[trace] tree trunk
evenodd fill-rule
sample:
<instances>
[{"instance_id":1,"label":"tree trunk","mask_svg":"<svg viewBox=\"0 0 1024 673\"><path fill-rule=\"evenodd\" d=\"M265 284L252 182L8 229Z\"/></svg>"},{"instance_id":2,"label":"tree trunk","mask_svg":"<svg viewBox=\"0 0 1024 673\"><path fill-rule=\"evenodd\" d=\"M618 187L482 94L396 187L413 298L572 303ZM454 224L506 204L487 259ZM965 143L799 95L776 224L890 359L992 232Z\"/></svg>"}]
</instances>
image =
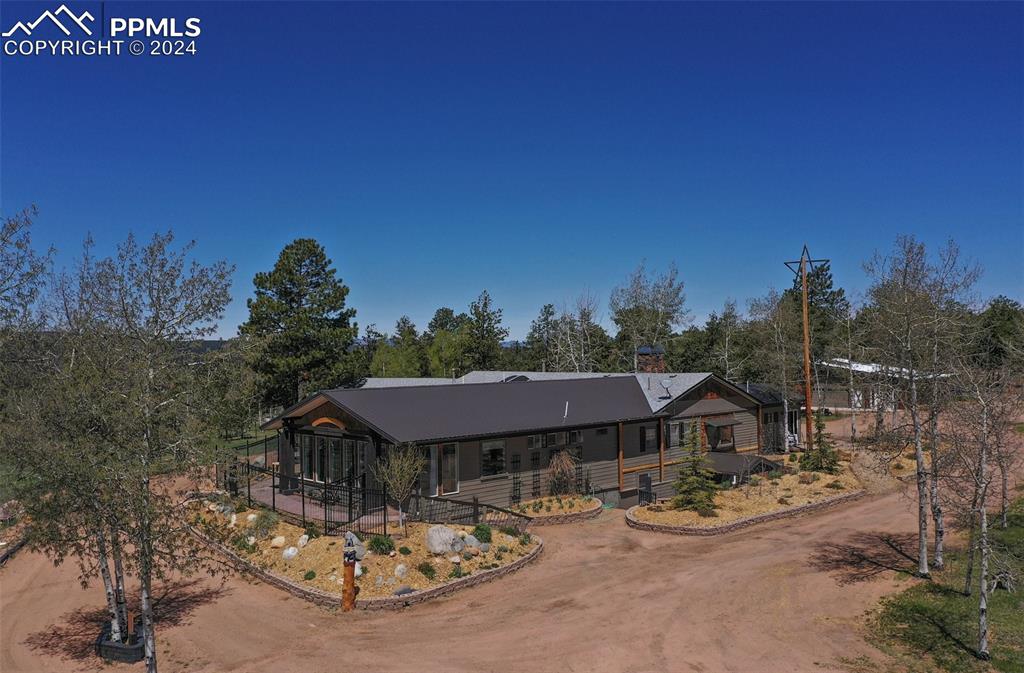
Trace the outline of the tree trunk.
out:
<instances>
[{"instance_id":1,"label":"tree trunk","mask_svg":"<svg viewBox=\"0 0 1024 673\"><path fill-rule=\"evenodd\" d=\"M122 627L122 631L125 635L126 639L131 637L132 634L127 633L127 615L126 596L122 552L121 546L117 530L111 527L111 541L112 553L114 564L114 576L118 618Z\"/></svg>"},{"instance_id":2,"label":"tree trunk","mask_svg":"<svg viewBox=\"0 0 1024 673\"><path fill-rule=\"evenodd\" d=\"M988 639L988 618L987 611L988 589L988 568L990 551L989 546L985 491L988 490L983 487L980 508L979 545L980 549L979 596L979 634L978 657L987 661L990 657Z\"/></svg>"},{"instance_id":3,"label":"tree trunk","mask_svg":"<svg viewBox=\"0 0 1024 673\"><path fill-rule=\"evenodd\" d=\"M157 656L155 646L155 632L151 596L150 578L147 576L142 578L140 595L141 615L143 622L144 648L147 673L157 673ZM149 570L143 572L148 575Z\"/></svg>"},{"instance_id":4,"label":"tree trunk","mask_svg":"<svg viewBox=\"0 0 1024 673\"><path fill-rule=\"evenodd\" d=\"M910 387L910 410L913 427L916 469L916 477L918 497L919 563L918 574L923 577L929 577L928 552L928 512L929 508L928 475L925 464L920 417L919 412L915 371L911 370L909 375Z\"/></svg>"},{"instance_id":5,"label":"tree trunk","mask_svg":"<svg viewBox=\"0 0 1024 673\"><path fill-rule=\"evenodd\" d=\"M783 395L783 416L781 426L782 430L781 445L783 453L789 453L788 436L788 417L789 409L787 393L784 388Z\"/></svg>"},{"instance_id":6,"label":"tree trunk","mask_svg":"<svg viewBox=\"0 0 1024 673\"><path fill-rule=\"evenodd\" d=\"M114 589L108 564L108 558L106 542L102 530L97 530L96 538L99 568L104 587L111 627L111 640L115 642L124 642L124 634L121 626Z\"/></svg>"},{"instance_id":7,"label":"tree trunk","mask_svg":"<svg viewBox=\"0 0 1024 673\"><path fill-rule=\"evenodd\" d=\"M999 462L1001 477L1001 499L1000 522L1001 528L1006 529L1008 526L1008 512L1009 496L1008 471L1005 459L1001 459Z\"/></svg>"},{"instance_id":8,"label":"tree trunk","mask_svg":"<svg viewBox=\"0 0 1024 673\"><path fill-rule=\"evenodd\" d=\"M969 517L969 533L967 549L967 555L965 575L964 594L970 596L972 592L973 576L975 553L977 548L976 533L976 515L977 505L980 495L979 489L976 485L972 501Z\"/></svg>"},{"instance_id":9,"label":"tree trunk","mask_svg":"<svg viewBox=\"0 0 1024 673\"><path fill-rule=\"evenodd\" d=\"M939 493L939 483L940 455L938 424L939 407L938 356L938 341L936 336L933 342L931 406L930 411L930 454L931 458L930 475L930 499L934 528L934 567L941 570L944 565L944 514Z\"/></svg>"}]
</instances>

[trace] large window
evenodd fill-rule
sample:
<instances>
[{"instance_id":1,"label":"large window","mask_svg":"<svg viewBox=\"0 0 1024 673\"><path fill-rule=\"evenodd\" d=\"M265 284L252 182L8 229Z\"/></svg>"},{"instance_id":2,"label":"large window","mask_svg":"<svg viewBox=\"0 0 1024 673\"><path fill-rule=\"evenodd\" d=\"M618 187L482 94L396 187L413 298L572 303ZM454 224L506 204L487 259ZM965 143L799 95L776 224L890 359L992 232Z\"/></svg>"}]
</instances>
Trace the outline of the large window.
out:
<instances>
[{"instance_id":1,"label":"large window","mask_svg":"<svg viewBox=\"0 0 1024 673\"><path fill-rule=\"evenodd\" d=\"M505 440L491 440L482 442L481 447L481 477L493 476L505 473Z\"/></svg>"},{"instance_id":2,"label":"large window","mask_svg":"<svg viewBox=\"0 0 1024 673\"><path fill-rule=\"evenodd\" d=\"M421 494L425 496L434 496L438 495L437 491L438 485L438 445L430 445L421 448L427 461L425 467L419 478L418 484Z\"/></svg>"},{"instance_id":3,"label":"large window","mask_svg":"<svg viewBox=\"0 0 1024 673\"><path fill-rule=\"evenodd\" d=\"M640 452L643 453L649 451L657 450L657 432L656 428L650 427L640 427Z\"/></svg>"},{"instance_id":4,"label":"large window","mask_svg":"<svg viewBox=\"0 0 1024 673\"><path fill-rule=\"evenodd\" d=\"M680 446L680 423L676 422L672 422L667 425L668 435L668 446L673 448Z\"/></svg>"},{"instance_id":5,"label":"large window","mask_svg":"<svg viewBox=\"0 0 1024 673\"><path fill-rule=\"evenodd\" d=\"M441 469L441 485L444 494L456 493L459 489L458 456L458 445L453 443L442 445L441 450L442 454Z\"/></svg>"}]
</instances>

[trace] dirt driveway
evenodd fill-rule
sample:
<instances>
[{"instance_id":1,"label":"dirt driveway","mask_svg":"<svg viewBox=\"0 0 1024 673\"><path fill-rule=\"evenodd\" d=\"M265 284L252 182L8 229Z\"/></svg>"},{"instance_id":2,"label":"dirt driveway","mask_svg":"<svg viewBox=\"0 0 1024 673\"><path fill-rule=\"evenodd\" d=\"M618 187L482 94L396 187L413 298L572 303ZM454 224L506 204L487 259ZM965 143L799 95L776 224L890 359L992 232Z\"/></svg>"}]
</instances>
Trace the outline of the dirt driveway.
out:
<instances>
[{"instance_id":1,"label":"dirt driveway","mask_svg":"<svg viewBox=\"0 0 1024 673\"><path fill-rule=\"evenodd\" d=\"M894 585L887 567L908 566L901 549L913 550L911 500L894 493L869 498L826 513L778 522L715 538L688 538L634 531L624 524L622 511L610 511L585 524L541 529L547 547L538 562L508 578L400 612L340 614L318 609L273 588L232 577L226 581L203 579L187 583L160 608L164 621L159 632L162 671L261 671L314 673L324 671L428 671L621 672L630 671L779 672L836 670L838 658L877 654L861 641L858 624L865 610ZM0 671L95 670L97 661L88 652L103 601L99 589L80 590L73 567L53 568L43 557L24 552L1 570ZM113 666L103 670L142 670L138 667Z\"/></svg>"}]
</instances>

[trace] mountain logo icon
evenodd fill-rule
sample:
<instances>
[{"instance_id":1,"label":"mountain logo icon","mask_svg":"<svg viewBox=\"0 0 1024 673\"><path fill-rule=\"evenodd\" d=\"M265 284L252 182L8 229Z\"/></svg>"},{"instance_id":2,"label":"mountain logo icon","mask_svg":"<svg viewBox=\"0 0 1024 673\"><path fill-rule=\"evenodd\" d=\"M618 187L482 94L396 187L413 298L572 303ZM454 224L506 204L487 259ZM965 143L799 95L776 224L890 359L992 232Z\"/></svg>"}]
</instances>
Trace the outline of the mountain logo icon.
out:
<instances>
[{"instance_id":1,"label":"mountain logo icon","mask_svg":"<svg viewBox=\"0 0 1024 673\"><path fill-rule=\"evenodd\" d=\"M19 30L26 36L31 36L33 31L47 19L51 22L67 36L71 36L71 32L59 17L63 16L64 20L77 27L87 35L92 36L92 30L86 25L85 21L94 22L94 17L87 11L78 16L63 4L55 11L46 10L35 20L31 22L24 22L20 21L14 24L9 30L2 33L5 38L14 36Z\"/></svg>"}]
</instances>

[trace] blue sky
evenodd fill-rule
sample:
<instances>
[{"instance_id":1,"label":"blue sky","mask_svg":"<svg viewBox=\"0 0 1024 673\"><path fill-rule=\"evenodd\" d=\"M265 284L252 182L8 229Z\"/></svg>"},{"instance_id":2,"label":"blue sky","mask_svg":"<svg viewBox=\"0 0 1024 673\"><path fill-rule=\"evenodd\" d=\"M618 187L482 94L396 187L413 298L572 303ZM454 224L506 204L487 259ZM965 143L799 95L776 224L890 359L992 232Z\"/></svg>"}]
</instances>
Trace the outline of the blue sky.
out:
<instances>
[{"instance_id":1,"label":"blue sky","mask_svg":"<svg viewBox=\"0 0 1024 673\"><path fill-rule=\"evenodd\" d=\"M40 209L36 239L58 247L58 265L69 264L89 231L104 252L131 231L144 236L172 227L180 237L197 239L201 259L226 258L237 265L232 305L221 332L229 336L243 319L254 272L271 267L280 248L295 237L312 236L323 242L347 285L359 324L390 329L402 313L423 326L439 305L463 308L485 287L503 309L513 337L522 337L543 302L564 303L586 289L602 299L644 258L653 269L676 261L686 282L689 307L700 320L730 296L741 302L791 281L783 262L795 258L806 241L816 256L832 258L836 279L855 293L865 286L860 263L903 231L936 246L951 236L986 268L978 293L1024 298L1024 50L1024 5L1019 3L559 4L105 3L105 16L197 16L203 27L196 57L0 57L0 208L6 215L34 202ZM60 3L3 2L0 17L4 29ZM99 2L68 2L72 10L100 13Z\"/></svg>"}]
</instances>

